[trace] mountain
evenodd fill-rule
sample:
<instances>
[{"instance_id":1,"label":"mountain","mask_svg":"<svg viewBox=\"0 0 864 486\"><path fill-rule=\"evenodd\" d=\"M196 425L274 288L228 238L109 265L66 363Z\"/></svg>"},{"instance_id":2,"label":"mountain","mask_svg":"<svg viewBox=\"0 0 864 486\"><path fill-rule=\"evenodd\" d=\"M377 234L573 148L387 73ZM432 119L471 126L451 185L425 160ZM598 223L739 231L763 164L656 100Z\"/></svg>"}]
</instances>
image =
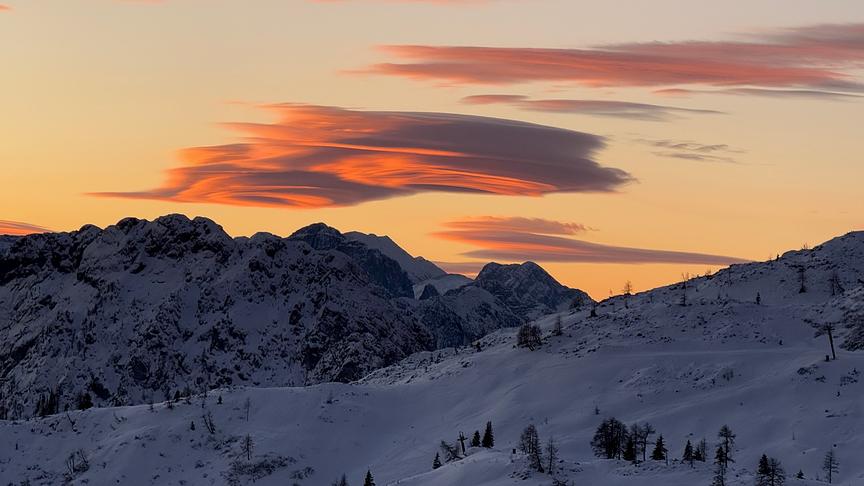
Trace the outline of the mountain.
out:
<instances>
[{"instance_id":1,"label":"mountain","mask_svg":"<svg viewBox=\"0 0 864 486\"><path fill-rule=\"evenodd\" d=\"M345 237L350 240L359 242L369 248L377 250L386 256L397 262L403 270L407 273L413 285L414 284L439 277L445 276L446 272L422 257L414 257L400 247L391 239L387 236L380 236L373 234L368 234L357 232L346 232Z\"/></svg>"},{"instance_id":2,"label":"mountain","mask_svg":"<svg viewBox=\"0 0 864 486\"><path fill-rule=\"evenodd\" d=\"M95 484L232 484L326 486L345 473L350 484L361 484L368 468L378 483L420 486L549 486L552 476L532 471L525 455L517 451L524 427L535 424L543 444L554 436L560 458L554 475L563 482L601 486L687 486L712 484L713 458L691 465L680 460L685 443L706 439L711 454L721 425L728 425L736 435L726 483L732 486L752 485L760 455L778 458L787 472L787 485L820 486L827 485L821 468L825 452L833 450L841 466L833 484L851 485L864 479L860 452L864 446L864 353L860 353L859 326L864 313L864 233L851 233L809 250L790 252L773 261L737 265L709 275L629 296L621 296L538 319L544 342L534 350L516 346L516 329L503 328L482 337L476 346L418 352L349 384L320 384L299 388L231 387L177 402L88 410L23 421L0 421L0 476L9 482ZM596 457L590 443L599 424L610 416L629 424L650 422L656 430L649 445L662 433L669 452L669 461L630 462ZM456 443L460 432L481 431L492 420L496 443L491 449L466 447L467 457L432 468L441 440ZM830 351L824 325L834 325L837 359L824 359ZM88 457L89 468L69 469L69 459ZM247 435L254 446L249 460L242 447ZM552 333L559 316L564 327L561 336ZM791 478L800 469L805 479ZM210 416L213 433L204 425Z\"/></svg>"},{"instance_id":3,"label":"mountain","mask_svg":"<svg viewBox=\"0 0 864 486\"><path fill-rule=\"evenodd\" d=\"M531 320L555 312L592 303L594 301L585 292L563 286L536 263L528 262L521 264L502 265L495 263L490 263L483 267L474 281L473 285L486 290L503 301L506 306L524 319Z\"/></svg>"},{"instance_id":4,"label":"mountain","mask_svg":"<svg viewBox=\"0 0 864 486\"><path fill-rule=\"evenodd\" d=\"M350 381L413 352L436 347L430 331L419 323L410 306L391 295L398 287L398 268L384 260L376 268L374 255L357 250L357 261L316 241L321 250L316 250L299 237L285 239L266 234L233 239L211 220L173 215L149 221L126 219L103 230L89 225L76 232L35 235L17 239L0 257L0 409L32 413L38 395L57 390L66 404L89 392L99 404L141 403L179 389L193 389L236 384L283 386L329 381ZM404 289L412 289L406 277Z\"/></svg>"},{"instance_id":5,"label":"mountain","mask_svg":"<svg viewBox=\"0 0 864 486\"><path fill-rule=\"evenodd\" d=\"M251 386L292 386L331 381L348 382L418 351L469 344L490 331L524 322L499 299L485 290L473 287L416 301L411 278L396 260L321 223L302 228L286 239L262 232L250 238L232 238L209 219L170 215L151 221L128 218L104 229L86 225L78 231L0 238L0 418L31 415L41 399L53 399L50 411L76 406L87 395L96 405L145 403L181 391L244 384Z\"/></svg>"}]
</instances>

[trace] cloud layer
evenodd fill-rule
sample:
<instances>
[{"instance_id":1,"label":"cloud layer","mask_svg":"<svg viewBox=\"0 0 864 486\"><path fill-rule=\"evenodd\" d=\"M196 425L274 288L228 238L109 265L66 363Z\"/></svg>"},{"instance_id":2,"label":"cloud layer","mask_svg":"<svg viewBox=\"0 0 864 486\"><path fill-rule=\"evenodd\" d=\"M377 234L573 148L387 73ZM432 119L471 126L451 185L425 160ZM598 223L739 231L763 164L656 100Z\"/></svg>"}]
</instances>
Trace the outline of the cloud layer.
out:
<instances>
[{"instance_id":1,"label":"cloud layer","mask_svg":"<svg viewBox=\"0 0 864 486\"><path fill-rule=\"evenodd\" d=\"M618 44L582 49L516 48L492 47L409 45L385 46L382 50L402 61L372 65L366 72L460 84L507 84L538 81L571 82L593 87L703 85L725 87L797 88L823 90L864 91L864 87L852 72L864 65L864 23L808 26L746 36L745 41L691 41Z\"/></svg>"},{"instance_id":2,"label":"cloud layer","mask_svg":"<svg viewBox=\"0 0 864 486\"><path fill-rule=\"evenodd\" d=\"M42 233L51 231L49 229L39 226L21 222L5 220L0 220L0 235L13 235L18 236L36 233Z\"/></svg>"},{"instance_id":3,"label":"cloud layer","mask_svg":"<svg viewBox=\"0 0 864 486\"><path fill-rule=\"evenodd\" d=\"M683 114L722 114L722 112L711 110L681 108L659 105L609 100L553 99L531 99L526 96L502 94L489 94L468 96L462 99L463 103L475 105L504 104L525 110L543 112L577 114L642 120L649 121L666 121L677 118Z\"/></svg>"},{"instance_id":4,"label":"cloud layer","mask_svg":"<svg viewBox=\"0 0 864 486\"><path fill-rule=\"evenodd\" d=\"M634 264L657 263L724 265L746 262L741 258L699 253L614 246L588 242L583 240L561 236L581 232L582 225L537 219L483 217L445 223L447 230L432 234L436 237L480 247L462 255L479 259L513 262L535 261L544 262L618 263Z\"/></svg>"},{"instance_id":5,"label":"cloud layer","mask_svg":"<svg viewBox=\"0 0 864 486\"><path fill-rule=\"evenodd\" d=\"M183 165L171 170L164 186L147 191L96 193L101 196L261 206L316 207L352 205L373 200L437 191L532 196L561 192L609 192L632 180L631 176L622 170L600 166L592 156L605 145L604 138L586 133L504 119L444 113L362 111L316 105L282 104L265 107L280 117L274 124L230 123L225 126L246 136L234 144L185 149L181 154Z\"/></svg>"},{"instance_id":6,"label":"cloud layer","mask_svg":"<svg viewBox=\"0 0 864 486\"><path fill-rule=\"evenodd\" d=\"M691 141L681 140L671 140L667 139L661 140L638 139L637 142L647 145L655 149L652 154L662 157L704 162L737 163L737 161L733 155L745 152L743 150L735 148L727 144L705 144Z\"/></svg>"}]
</instances>

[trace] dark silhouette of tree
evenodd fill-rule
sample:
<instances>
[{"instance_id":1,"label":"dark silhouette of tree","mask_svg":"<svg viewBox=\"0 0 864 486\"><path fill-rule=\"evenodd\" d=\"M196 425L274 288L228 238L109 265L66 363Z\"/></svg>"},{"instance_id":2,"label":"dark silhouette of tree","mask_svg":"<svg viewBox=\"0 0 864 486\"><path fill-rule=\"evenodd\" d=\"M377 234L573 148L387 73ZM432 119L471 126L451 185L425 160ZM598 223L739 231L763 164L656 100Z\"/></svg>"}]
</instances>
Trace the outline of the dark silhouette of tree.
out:
<instances>
[{"instance_id":1,"label":"dark silhouette of tree","mask_svg":"<svg viewBox=\"0 0 864 486\"><path fill-rule=\"evenodd\" d=\"M609 418L602 421L596 430L591 442L592 449L597 457L609 459L620 459L628 436L626 426L621 422L614 418Z\"/></svg>"},{"instance_id":2,"label":"dark silhouette of tree","mask_svg":"<svg viewBox=\"0 0 864 486\"><path fill-rule=\"evenodd\" d=\"M702 462L706 462L708 458L707 453L707 442L703 437L700 441L695 448L694 453L694 459Z\"/></svg>"},{"instance_id":3,"label":"dark silhouette of tree","mask_svg":"<svg viewBox=\"0 0 864 486\"><path fill-rule=\"evenodd\" d=\"M805 477L803 471L799 469L798 473L796 473L795 478L798 479L805 479Z\"/></svg>"},{"instance_id":4,"label":"dark silhouette of tree","mask_svg":"<svg viewBox=\"0 0 864 486\"><path fill-rule=\"evenodd\" d=\"M472 437L470 444L471 447L480 447L481 445L481 439L480 432L476 430L475 431Z\"/></svg>"},{"instance_id":5,"label":"dark silhouette of tree","mask_svg":"<svg viewBox=\"0 0 864 486\"><path fill-rule=\"evenodd\" d=\"M728 458L726 455L724 446L720 443L715 452L715 470L712 483L712 486L726 486L726 477Z\"/></svg>"},{"instance_id":6,"label":"dark silhouette of tree","mask_svg":"<svg viewBox=\"0 0 864 486\"><path fill-rule=\"evenodd\" d=\"M433 469L437 469L437 468L441 467L442 463L441 462L439 453L436 452L436 454L432 464Z\"/></svg>"},{"instance_id":7,"label":"dark silhouette of tree","mask_svg":"<svg viewBox=\"0 0 864 486\"><path fill-rule=\"evenodd\" d=\"M552 333L555 336L559 336L563 335L563 329L562 320L560 316L561 315L557 316L556 317L556 318Z\"/></svg>"},{"instance_id":8,"label":"dark silhouette of tree","mask_svg":"<svg viewBox=\"0 0 864 486\"><path fill-rule=\"evenodd\" d=\"M517 345L520 347L527 347L528 349L533 351L542 345L542 341L540 328L533 324L527 323L520 326L517 336Z\"/></svg>"},{"instance_id":9,"label":"dark silhouette of tree","mask_svg":"<svg viewBox=\"0 0 864 486\"><path fill-rule=\"evenodd\" d=\"M652 460L659 461L663 460L667 460L667 455L668 451L665 446L662 434L658 436L655 445L651 455Z\"/></svg>"},{"instance_id":10,"label":"dark silhouette of tree","mask_svg":"<svg viewBox=\"0 0 864 486\"><path fill-rule=\"evenodd\" d=\"M551 475L554 475L557 469L557 465L559 457L558 454L558 448L554 438L550 436L547 442L545 450L547 466L546 468L546 472Z\"/></svg>"},{"instance_id":11,"label":"dark silhouette of tree","mask_svg":"<svg viewBox=\"0 0 864 486\"><path fill-rule=\"evenodd\" d=\"M347 479L345 474L343 474L341 478L338 480L333 482L331 486L349 486Z\"/></svg>"},{"instance_id":12,"label":"dark silhouette of tree","mask_svg":"<svg viewBox=\"0 0 864 486\"><path fill-rule=\"evenodd\" d=\"M690 440L688 439L686 443L682 457L682 461L688 463L691 467L694 467L694 461L695 459L694 454L695 452Z\"/></svg>"},{"instance_id":13,"label":"dark silhouette of tree","mask_svg":"<svg viewBox=\"0 0 864 486\"><path fill-rule=\"evenodd\" d=\"M718 437L721 442L720 446L723 448L724 468L728 467L728 462L734 462L732 455L732 451L734 447L734 443L736 436L727 425L723 425L718 432Z\"/></svg>"},{"instance_id":14,"label":"dark silhouette of tree","mask_svg":"<svg viewBox=\"0 0 864 486\"><path fill-rule=\"evenodd\" d=\"M371 470L367 470L367 474L366 474L364 482L364 486L376 486L372 475Z\"/></svg>"},{"instance_id":15,"label":"dark silhouette of tree","mask_svg":"<svg viewBox=\"0 0 864 486\"><path fill-rule=\"evenodd\" d=\"M638 438L633 436L633 433L627 435L622 456L624 460L636 463L638 459L637 442Z\"/></svg>"},{"instance_id":16,"label":"dark silhouette of tree","mask_svg":"<svg viewBox=\"0 0 864 486\"><path fill-rule=\"evenodd\" d=\"M529 424L523 431L520 437L519 448L528 457L531 468L539 472L543 472L544 470L543 466L542 451L538 432L536 428L533 424Z\"/></svg>"},{"instance_id":17,"label":"dark silhouette of tree","mask_svg":"<svg viewBox=\"0 0 864 486\"><path fill-rule=\"evenodd\" d=\"M840 281L839 276L835 268L832 273L829 279L830 290L833 297L844 292L844 289Z\"/></svg>"},{"instance_id":18,"label":"dark silhouette of tree","mask_svg":"<svg viewBox=\"0 0 864 486\"><path fill-rule=\"evenodd\" d=\"M243 439L241 445L241 449L242 453L247 457L247 461L251 461L253 450L254 444L251 437L248 433Z\"/></svg>"},{"instance_id":19,"label":"dark silhouette of tree","mask_svg":"<svg viewBox=\"0 0 864 486\"><path fill-rule=\"evenodd\" d=\"M829 484L831 484L835 475L839 473L839 463L837 459L833 449L830 449L826 454L823 460L823 464L822 469L826 473Z\"/></svg>"},{"instance_id":20,"label":"dark silhouette of tree","mask_svg":"<svg viewBox=\"0 0 864 486\"><path fill-rule=\"evenodd\" d=\"M492 421L487 421L486 426L481 442L482 447L486 448L490 448L494 447L494 437L492 425Z\"/></svg>"}]
</instances>

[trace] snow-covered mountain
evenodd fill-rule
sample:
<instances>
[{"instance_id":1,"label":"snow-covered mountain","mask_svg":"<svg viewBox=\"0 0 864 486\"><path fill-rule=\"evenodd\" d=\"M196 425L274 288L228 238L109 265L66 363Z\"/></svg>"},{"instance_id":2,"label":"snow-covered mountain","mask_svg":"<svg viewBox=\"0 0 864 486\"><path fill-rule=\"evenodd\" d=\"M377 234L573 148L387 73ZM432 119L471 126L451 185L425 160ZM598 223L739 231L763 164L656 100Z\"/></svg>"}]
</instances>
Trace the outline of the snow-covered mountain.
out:
<instances>
[{"instance_id":1,"label":"snow-covered mountain","mask_svg":"<svg viewBox=\"0 0 864 486\"><path fill-rule=\"evenodd\" d=\"M438 267L433 263L420 256L414 257L396 244L392 239L387 236L380 236L373 234L368 234L357 232L346 232L345 237L350 240L357 241L369 248L378 250L386 256L397 262L403 270L407 273L413 284L433 279L447 275L445 271Z\"/></svg>"},{"instance_id":2,"label":"snow-covered mountain","mask_svg":"<svg viewBox=\"0 0 864 486\"><path fill-rule=\"evenodd\" d=\"M231 238L211 220L174 215L148 221L129 218L103 230L90 225L72 233L52 233L0 239L0 417L32 415L40 397L58 396L51 409L75 408L84 399L99 405L145 403L178 392L238 384L254 386L290 386L330 381L350 381L417 351L466 344L493 330L522 323L499 298L479 289L433 300L415 301L411 279L399 263L378 250L322 224L310 225L287 238L261 233L249 238Z\"/></svg>"},{"instance_id":3,"label":"snow-covered mountain","mask_svg":"<svg viewBox=\"0 0 864 486\"><path fill-rule=\"evenodd\" d=\"M521 264L503 265L489 262L478 274L473 285L486 290L500 299L518 315L528 320L573 307L579 307L594 302L585 292L563 286L536 263L528 262Z\"/></svg>"},{"instance_id":4,"label":"snow-covered mountain","mask_svg":"<svg viewBox=\"0 0 864 486\"><path fill-rule=\"evenodd\" d=\"M691 486L711 484L712 461L690 465L680 460L685 442L705 438L712 453L720 426L728 424L737 436L726 485L754 485L753 472L762 453L781 460L791 484L809 486L824 485L823 454L832 449L841 464L833 483L850 486L864 481L864 465L859 456L864 444L864 386L861 382L864 354L859 353L864 315L864 233L851 233L810 250L790 252L773 261L741 265L674 285L567 310L537 320L544 342L534 350L516 346L516 330L503 328L487 334L476 346L421 351L349 384L323 384L290 388L260 388L245 382L173 403L93 409L22 421L0 421L0 469L0 478L11 482L93 484L186 484L329 485L344 473L352 485L360 485L368 468L379 485L446 486L551 485L551 475L530 470L526 456L516 450L524 427L534 423L543 441L554 436L559 449L555 477L570 484ZM596 458L589 443L599 423L610 416L629 424L650 422L665 439L671 460L636 463ZM432 468L441 441L455 442L460 433L482 432L487 421L494 423L495 445L491 448L467 448L467 457ZM832 325L838 359L825 360L831 353L824 325ZM413 303L440 302L452 292ZM564 331L557 336L553 327L560 316ZM491 293L473 284L464 291ZM791 479L799 468L806 479Z\"/></svg>"}]
</instances>

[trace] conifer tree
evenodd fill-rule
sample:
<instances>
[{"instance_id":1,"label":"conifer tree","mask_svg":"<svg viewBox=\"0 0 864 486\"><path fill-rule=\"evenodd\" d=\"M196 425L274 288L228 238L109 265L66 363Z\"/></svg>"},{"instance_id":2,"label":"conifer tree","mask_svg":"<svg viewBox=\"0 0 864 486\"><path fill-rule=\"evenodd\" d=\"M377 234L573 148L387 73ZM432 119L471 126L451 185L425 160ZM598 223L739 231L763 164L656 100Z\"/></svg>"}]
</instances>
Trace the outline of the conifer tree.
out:
<instances>
[{"instance_id":1,"label":"conifer tree","mask_svg":"<svg viewBox=\"0 0 864 486\"><path fill-rule=\"evenodd\" d=\"M547 466L546 471L548 474L553 475L555 474L557 468L558 458L558 448L554 438L550 436L545 449Z\"/></svg>"},{"instance_id":2,"label":"conifer tree","mask_svg":"<svg viewBox=\"0 0 864 486\"><path fill-rule=\"evenodd\" d=\"M805 479L805 477L803 471L799 469L798 473L795 476L796 479Z\"/></svg>"},{"instance_id":3,"label":"conifer tree","mask_svg":"<svg viewBox=\"0 0 864 486\"><path fill-rule=\"evenodd\" d=\"M758 464L756 473L755 478L755 486L768 486L768 477L770 473L770 469L769 462L767 455L763 454L760 459Z\"/></svg>"},{"instance_id":4,"label":"conifer tree","mask_svg":"<svg viewBox=\"0 0 864 486\"><path fill-rule=\"evenodd\" d=\"M688 463L691 467L694 467L694 450L692 445L689 439L688 439L683 452L682 459L683 461Z\"/></svg>"},{"instance_id":5,"label":"conifer tree","mask_svg":"<svg viewBox=\"0 0 864 486\"><path fill-rule=\"evenodd\" d=\"M348 486L348 484L347 479L345 474L343 474L341 478L338 480L333 482L331 486Z\"/></svg>"},{"instance_id":6,"label":"conifer tree","mask_svg":"<svg viewBox=\"0 0 864 486\"><path fill-rule=\"evenodd\" d=\"M665 446L662 434L658 436L655 445L651 455L652 460L658 461L667 459L667 454L668 450Z\"/></svg>"},{"instance_id":7,"label":"conifer tree","mask_svg":"<svg viewBox=\"0 0 864 486\"><path fill-rule=\"evenodd\" d=\"M367 474L366 474L364 482L364 486L376 486L372 475L371 470L367 470Z\"/></svg>"},{"instance_id":8,"label":"conifer tree","mask_svg":"<svg viewBox=\"0 0 864 486\"><path fill-rule=\"evenodd\" d=\"M724 451L724 467L728 467L728 462L735 462L732 458L732 452L736 435L732 431L725 423L718 432L718 437L721 441L721 445Z\"/></svg>"},{"instance_id":9,"label":"conifer tree","mask_svg":"<svg viewBox=\"0 0 864 486\"><path fill-rule=\"evenodd\" d=\"M488 420L481 442L482 447L486 448L490 448L494 447L494 436L492 426L492 422Z\"/></svg>"},{"instance_id":10,"label":"conifer tree","mask_svg":"<svg viewBox=\"0 0 864 486\"><path fill-rule=\"evenodd\" d=\"M720 443L715 452L715 471L713 479L712 486L726 486L726 482L725 482L728 460L726 456L724 446Z\"/></svg>"},{"instance_id":11,"label":"conifer tree","mask_svg":"<svg viewBox=\"0 0 864 486\"><path fill-rule=\"evenodd\" d=\"M470 443L471 447L480 447L481 445L481 437L479 431L475 430Z\"/></svg>"},{"instance_id":12,"label":"conifer tree","mask_svg":"<svg viewBox=\"0 0 864 486\"><path fill-rule=\"evenodd\" d=\"M625 444L622 458L627 461L637 462L638 456L636 448L636 437L635 439L631 433L627 438Z\"/></svg>"},{"instance_id":13,"label":"conifer tree","mask_svg":"<svg viewBox=\"0 0 864 486\"><path fill-rule=\"evenodd\" d=\"M436 452L436 454L432 465L433 469L437 469L442 466L439 453Z\"/></svg>"}]
</instances>

